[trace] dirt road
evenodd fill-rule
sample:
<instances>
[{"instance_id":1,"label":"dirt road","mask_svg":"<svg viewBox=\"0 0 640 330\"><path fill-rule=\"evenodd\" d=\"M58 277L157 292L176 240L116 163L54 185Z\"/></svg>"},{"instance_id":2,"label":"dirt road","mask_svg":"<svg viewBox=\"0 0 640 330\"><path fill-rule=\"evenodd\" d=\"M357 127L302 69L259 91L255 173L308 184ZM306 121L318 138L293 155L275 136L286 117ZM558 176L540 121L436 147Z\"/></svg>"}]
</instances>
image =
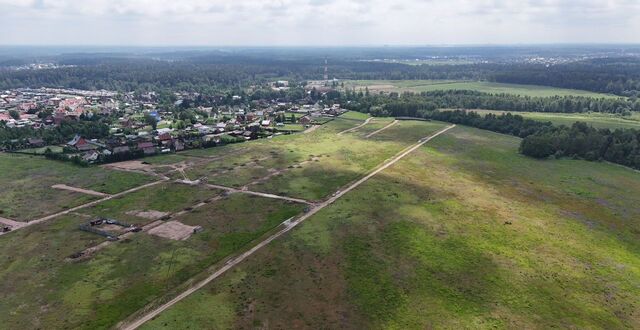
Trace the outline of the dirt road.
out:
<instances>
[{"instance_id":1,"label":"dirt road","mask_svg":"<svg viewBox=\"0 0 640 330\"><path fill-rule=\"evenodd\" d=\"M321 127L323 125L312 125L312 126L308 128L303 131L303 134L307 134L311 133Z\"/></svg>"},{"instance_id":2,"label":"dirt road","mask_svg":"<svg viewBox=\"0 0 640 330\"><path fill-rule=\"evenodd\" d=\"M74 187L69 186L62 184L56 184L51 187L55 189L66 190L80 193L101 197L105 197L109 195L107 194L91 190Z\"/></svg>"},{"instance_id":3,"label":"dirt road","mask_svg":"<svg viewBox=\"0 0 640 330\"><path fill-rule=\"evenodd\" d=\"M364 137L367 138L368 138L385 130L395 125L399 122L398 120L394 120L394 121L384 127L369 134Z\"/></svg>"},{"instance_id":4,"label":"dirt road","mask_svg":"<svg viewBox=\"0 0 640 330\"><path fill-rule=\"evenodd\" d=\"M239 189L223 186L212 184L207 184L207 186L213 188L227 191L233 193L239 193L246 194L263 197L268 198L284 200L299 203L312 205L312 203L306 200L295 198L277 195L266 193L251 191L249 190Z\"/></svg>"},{"instance_id":5,"label":"dirt road","mask_svg":"<svg viewBox=\"0 0 640 330\"><path fill-rule=\"evenodd\" d=\"M345 130L341 132L337 133L337 135L340 135L354 131L368 124L373 118L374 117L370 117L366 119L365 122L352 128Z\"/></svg>"},{"instance_id":6,"label":"dirt road","mask_svg":"<svg viewBox=\"0 0 640 330\"><path fill-rule=\"evenodd\" d=\"M283 228L259 243L249 250L227 261L225 265L200 282L196 284L161 306L146 313L137 319L130 323L119 326L120 329L129 330L134 330L193 293L211 282L271 242L289 231L324 208L333 203L341 197L359 186L380 172L391 166L409 154L422 146L434 138L455 127L455 125L451 125L428 137L422 139L418 142L402 151L392 158L386 161L366 176L336 193L330 198L324 202L317 204L306 213L294 220L290 219L286 221L281 225Z\"/></svg>"},{"instance_id":7,"label":"dirt road","mask_svg":"<svg viewBox=\"0 0 640 330\"><path fill-rule=\"evenodd\" d=\"M26 223L0 217L0 226L9 226L13 232L13 230L16 230L26 226ZM4 232L0 231L0 236L7 233L9 232Z\"/></svg>"}]
</instances>

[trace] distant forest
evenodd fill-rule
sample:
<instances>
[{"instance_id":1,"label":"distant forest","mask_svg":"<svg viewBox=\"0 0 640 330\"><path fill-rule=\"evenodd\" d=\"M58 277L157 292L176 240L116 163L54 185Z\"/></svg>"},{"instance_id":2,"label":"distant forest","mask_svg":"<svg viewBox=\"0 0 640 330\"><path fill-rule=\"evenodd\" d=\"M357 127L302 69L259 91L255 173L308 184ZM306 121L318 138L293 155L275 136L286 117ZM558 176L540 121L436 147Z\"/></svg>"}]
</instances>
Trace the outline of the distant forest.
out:
<instances>
[{"instance_id":1,"label":"distant forest","mask_svg":"<svg viewBox=\"0 0 640 330\"><path fill-rule=\"evenodd\" d=\"M277 57L240 55L236 56L208 55L175 56L176 60L166 55L161 59L142 57L126 57L101 54L94 56L86 55L66 56L56 60L60 64L77 66L47 70L9 70L6 65L15 64L16 60L0 61L0 89L23 87L66 87L82 89L105 89L121 91L149 90L163 88L190 90L202 90L235 87L243 87L276 79L288 79L298 81L323 78L324 60L318 56L285 56L281 54ZM340 79L396 80L425 79L483 80L492 82L530 84L577 89L628 96L637 96L640 92L640 59L632 57L594 59L555 65L529 64L520 62L486 63L451 65L410 65L359 60L355 58L340 59L332 58L328 65L330 76Z\"/></svg>"}]
</instances>

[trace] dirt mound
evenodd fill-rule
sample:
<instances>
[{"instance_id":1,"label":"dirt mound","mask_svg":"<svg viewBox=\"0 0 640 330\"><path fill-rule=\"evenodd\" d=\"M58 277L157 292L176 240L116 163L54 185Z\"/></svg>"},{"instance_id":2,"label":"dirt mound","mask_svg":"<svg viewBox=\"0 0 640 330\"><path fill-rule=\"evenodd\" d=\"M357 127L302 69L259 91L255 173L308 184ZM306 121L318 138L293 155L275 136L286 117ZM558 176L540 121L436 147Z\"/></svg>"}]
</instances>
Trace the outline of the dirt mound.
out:
<instances>
[{"instance_id":1,"label":"dirt mound","mask_svg":"<svg viewBox=\"0 0 640 330\"><path fill-rule=\"evenodd\" d=\"M189 238L189 237L202 228L198 226L189 226L182 223L178 221L170 221L163 224L153 228L148 231L149 234L165 238L176 240L185 240Z\"/></svg>"}]
</instances>

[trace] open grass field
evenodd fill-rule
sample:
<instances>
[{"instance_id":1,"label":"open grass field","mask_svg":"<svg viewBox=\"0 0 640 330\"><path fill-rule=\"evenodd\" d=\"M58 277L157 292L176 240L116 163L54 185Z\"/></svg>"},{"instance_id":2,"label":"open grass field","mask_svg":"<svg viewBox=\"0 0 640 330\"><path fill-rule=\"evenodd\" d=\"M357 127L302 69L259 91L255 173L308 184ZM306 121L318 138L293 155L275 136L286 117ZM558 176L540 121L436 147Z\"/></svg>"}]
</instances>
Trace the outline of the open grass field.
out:
<instances>
[{"instance_id":1,"label":"open grass field","mask_svg":"<svg viewBox=\"0 0 640 330\"><path fill-rule=\"evenodd\" d=\"M183 291L191 279L206 275L208 267L217 267L226 257L248 247L251 243L273 231L286 220L303 213L307 205L279 199L258 197L242 193L228 193L202 185L191 186L167 181L96 204L13 232L0 237L0 312L3 328L54 328L99 329L111 327L149 304ZM149 170L154 171L180 164L202 165L217 164L213 168L237 165L241 170L221 176L233 184L233 179L242 181L247 172L277 169L294 162L307 161L313 166L317 162L309 160L310 152L329 154L332 162L319 167L309 167L305 173L292 173L292 195L305 195L307 191L314 191L309 195L324 198L363 171L369 170L385 157L394 154L411 142L402 140L377 143L366 141L356 132L342 137L349 143L335 144L338 132L363 122L358 115L348 119L338 118L315 132L197 151L196 155L184 154L159 156L144 159ZM150 176L95 167L83 168L27 156L6 155L2 163L12 171L22 170L21 176L30 177L42 176L37 188L43 191L53 182L111 193L151 181ZM104 237L79 230L78 226L98 217L106 217L151 229L128 235L117 242L108 242ZM201 231L184 240L173 240L159 235L173 235L165 230L155 230L170 222L191 228L202 227ZM425 136L444 125L440 123L424 123L419 129ZM268 155L267 159L257 161L263 168L249 169L248 162L254 162L263 155ZM301 183L305 175L319 181L316 187ZM45 199L41 205L56 208L56 199ZM69 257L83 251L84 256L74 260ZM30 166L23 164L28 157ZM138 176L146 180L135 181Z\"/></svg>"},{"instance_id":2,"label":"open grass field","mask_svg":"<svg viewBox=\"0 0 640 330\"><path fill-rule=\"evenodd\" d=\"M529 85L509 84L486 82L435 80L356 80L354 81L345 81L345 87L354 88L357 90L368 88L370 92L417 92L415 93L442 90L472 90L480 92L495 94L501 94L501 93L535 97L564 96L579 96L601 98L618 98L619 96L612 95L579 90L567 89L543 86Z\"/></svg>"},{"instance_id":3,"label":"open grass field","mask_svg":"<svg viewBox=\"0 0 640 330\"><path fill-rule=\"evenodd\" d=\"M385 140L367 139L366 135L384 127L394 120L390 118L377 118L354 132L338 136L336 133L342 131L344 127L352 127L362 122L365 116L347 113L345 118L339 118L321 127L312 134L301 134L282 136L271 139L255 141L247 144L236 145L241 149L230 157L226 157L189 168L186 173L190 180L206 177L210 183L240 188L246 186L253 190L271 193L310 200L319 200L331 194L346 184L358 178L385 160L409 145L443 127L443 123L420 122L413 125L412 132L420 136L410 140L389 138ZM212 148L214 154L220 153Z\"/></svg>"},{"instance_id":4,"label":"open grass field","mask_svg":"<svg viewBox=\"0 0 640 330\"><path fill-rule=\"evenodd\" d=\"M154 177L138 174L106 170L99 167L93 167L83 168L67 163L48 160L43 157L0 153L0 208L0 217L21 221L33 220L35 218L60 211L97 199L97 197L74 192L59 190L51 188L52 185L61 184L93 190L108 194L113 194L153 181Z\"/></svg>"},{"instance_id":5,"label":"open grass field","mask_svg":"<svg viewBox=\"0 0 640 330\"><path fill-rule=\"evenodd\" d=\"M574 113L570 114L564 113L550 113L528 112L510 112L514 114L520 115L526 118L541 121L549 121L557 125L564 125L569 126L578 121L584 122L596 128L604 128L615 129L619 128L623 129L627 129L631 128L640 129L640 114L634 113L630 116L622 116L614 114L600 113ZM481 114L490 114L488 113L499 115L510 111L485 110L475 109L471 110Z\"/></svg>"},{"instance_id":6,"label":"open grass field","mask_svg":"<svg viewBox=\"0 0 640 330\"><path fill-rule=\"evenodd\" d=\"M573 160L537 161L517 154L518 138L459 126L438 137L331 204L230 271L144 325L146 329L299 328L393 328L400 329L455 328L640 328L640 232L637 225L640 218L640 173L614 165ZM248 189L232 191L168 181L0 236L0 329L48 328L109 329L148 306L157 306L224 265L228 257L243 252L283 226L284 221L306 213L307 204L250 193L265 192L316 201L325 199L409 146L447 125L439 122L401 121L371 136L366 136L392 122L392 118L378 118L349 133L337 134L365 122L367 115L348 113L311 132L145 159L149 170L175 175L182 168L190 180L207 176L209 184ZM96 167L82 168L35 158L31 168L24 164L27 156L0 155L0 164L29 178L34 176L49 180L41 168L48 167L57 182L110 193L151 181L154 177ZM97 217L108 217L149 228L110 244L103 237L78 230L79 225ZM168 239L176 231L187 227L186 240ZM103 173L133 176L103 181ZM67 258L78 251L92 251L76 261ZM44 191L49 182L34 186Z\"/></svg>"},{"instance_id":7,"label":"open grass field","mask_svg":"<svg viewBox=\"0 0 640 330\"><path fill-rule=\"evenodd\" d=\"M348 194L216 281L190 296L145 325L144 329L241 328L382 328L405 329L445 328L597 328L616 329L640 327L640 234L638 230L640 174L618 166L576 160L538 161L518 155L518 138L457 126ZM382 133L377 138L386 140L399 126Z\"/></svg>"}]
</instances>

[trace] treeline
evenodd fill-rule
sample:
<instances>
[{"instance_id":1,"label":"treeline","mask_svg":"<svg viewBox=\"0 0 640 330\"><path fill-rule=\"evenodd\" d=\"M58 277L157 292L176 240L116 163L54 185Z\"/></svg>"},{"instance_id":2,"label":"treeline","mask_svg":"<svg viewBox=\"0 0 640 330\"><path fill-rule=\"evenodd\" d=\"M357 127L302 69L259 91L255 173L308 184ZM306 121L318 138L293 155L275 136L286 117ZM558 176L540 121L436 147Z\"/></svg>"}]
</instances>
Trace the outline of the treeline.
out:
<instances>
[{"instance_id":1,"label":"treeline","mask_svg":"<svg viewBox=\"0 0 640 330\"><path fill-rule=\"evenodd\" d=\"M473 127L516 136L523 138L542 131L552 127L551 122L544 122L527 119L519 115L514 115L509 113L500 115L488 114L483 116L475 112L470 112L462 110L456 110L454 111L436 111L425 113L421 116L424 118L441 121Z\"/></svg>"},{"instance_id":2,"label":"treeline","mask_svg":"<svg viewBox=\"0 0 640 330\"><path fill-rule=\"evenodd\" d=\"M65 143L69 141L77 134L89 139L106 138L109 134L109 126L101 121L75 121L69 120L62 122L59 126L42 129L36 129L29 127L23 127L19 128L13 127L7 127L4 122L0 122L0 145L6 149L11 150L24 145L27 138L42 138L45 143L49 145Z\"/></svg>"},{"instance_id":3,"label":"treeline","mask_svg":"<svg viewBox=\"0 0 640 330\"><path fill-rule=\"evenodd\" d=\"M544 158L551 156L560 157L575 157L590 160L604 160L630 167L640 169L640 130L634 129L618 129L614 130L593 128L582 122L576 122L570 127L563 126L546 128L524 138L520 147L520 152L531 157Z\"/></svg>"},{"instance_id":4,"label":"treeline","mask_svg":"<svg viewBox=\"0 0 640 330\"><path fill-rule=\"evenodd\" d=\"M554 126L549 122L543 122L526 119L519 115L508 114L498 115L489 114L482 116L474 112L457 110L455 111L436 111L423 113L421 117L430 119L459 124L516 136L523 138L519 150L522 154L536 158L547 158L552 156L557 158L566 157L578 158L593 161L603 160L637 169L640 169L640 130L634 129L596 129L583 122L576 122L571 127L563 126Z\"/></svg>"},{"instance_id":5,"label":"treeline","mask_svg":"<svg viewBox=\"0 0 640 330\"><path fill-rule=\"evenodd\" d=\"M602 98L598 99L586 97L568 96L538 97L532 97L507 94L491 94L473 91L456 90L448 91L434 91L417 94L408 93L401 95L371 95L367 96L361 93L349 92L339 98L340 101L352 110L363 112L370 112L375 115L398 116L417 116L421 112L439 109L480 109L514 111L545 112L573 113L588 112L595 112L628 114L632 111L640 111L640 101L636 100L620 98Z\"/></svg>"}]
</instances>

